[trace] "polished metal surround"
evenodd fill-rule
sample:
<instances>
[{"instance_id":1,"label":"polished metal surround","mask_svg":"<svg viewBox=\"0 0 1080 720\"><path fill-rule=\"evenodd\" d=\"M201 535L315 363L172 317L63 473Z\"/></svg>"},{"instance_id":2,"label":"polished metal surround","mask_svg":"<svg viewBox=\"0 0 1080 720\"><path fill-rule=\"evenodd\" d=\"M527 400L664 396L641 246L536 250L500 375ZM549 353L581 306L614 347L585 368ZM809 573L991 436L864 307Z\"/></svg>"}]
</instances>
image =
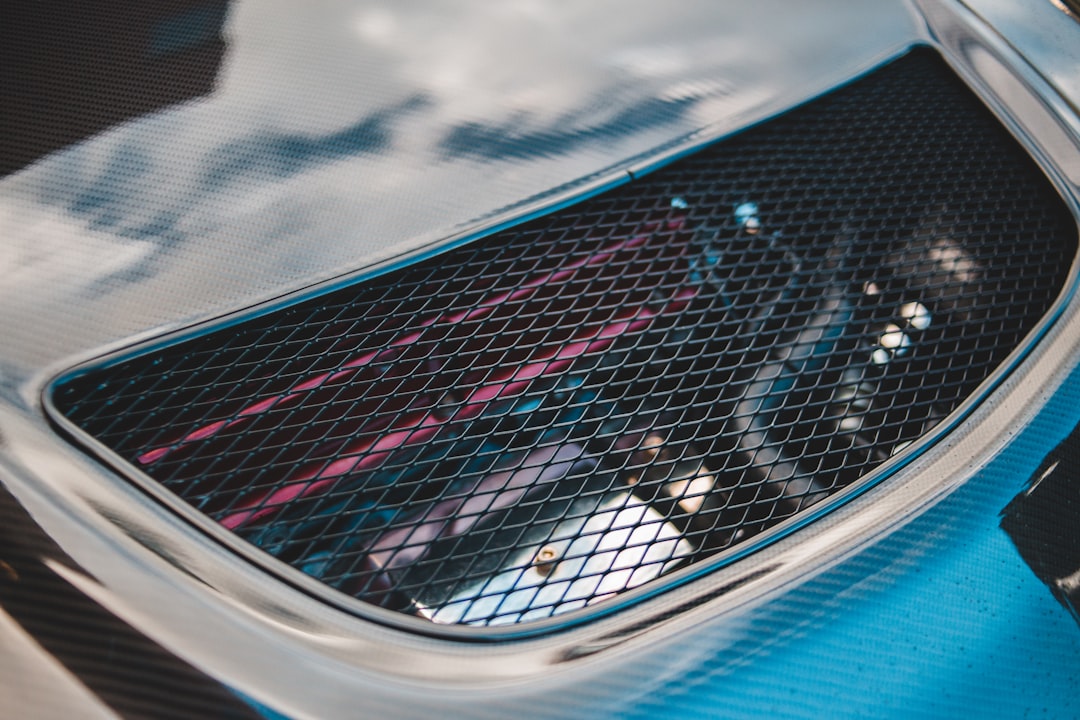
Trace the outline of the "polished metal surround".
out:
<instances>
[{"instance_id":1,"label":"polished metal surround","mask_svg":"<svg viewBox=\"0 0 1080 720\"><path fill-rule=\"evenodd\" d=\"M124 276L116 268L86 272L89 257L59 258L70 246L59 243L50 250L70 278L85 277L74 297L51 297L51 291L16 282L1 291L12 310L0 323L8 342L0 358L0 478L82 570L54 562L56 571L158 642L251 697L300 714L323 716L350 706L350 698L361 692L372 705L425 716L433 708L462 712L514 702L542 713L551 694L588 699L595 678L618 673L626 687L649 686L692 665L697 654L716 649L693 642L704 625L733 641L748 631L756 609L888 535L962 485L1034 417L1080 358L1080 302L1070 290L1034 338L1042 342L1014 353L1009 364L968 405L966 422L926 440L890 478L860 484L848 501L811 524L808 517L776 532L786 535L740 563L704 564L627 597L623 611L553 634L497 644L473 642L470 630L438 640L348 615L269 577L230 550L207 543L185 521L67 445L44 421L40 396L51 377L77 363L292 290L348 264L366 269L328 284L355 280L408 260L441 236L456 242L617 183L627 174L653 167L861 73L918 41L935 46L1036 157L1075 214L1080 206L1080 124L1071 105L1011 47L961 4L927 1L915 3L910 25L844 61L827 77L808 85L795 82L701 130L688 131L653 153L657 138L638 138L643 146L619 164L584 173L585 181L502 211L498 199L455 233L401 231L412 239L368 254L371 260L330 258L302 278L264 276L213 294L222 277L192 278L160 293L158 304L138 310L140 293L154 286L154 277L119 290L131 298L118 306L100 297ZM0 231L29 247L35 241L21 210L7 208ZM198 251L171 268L178 279L198 267ZM0 184L0 194L25 192L26 174ZM91 236L83 252L112 257L111 248L95 248ZM49 272L25 277L44 287ZM440 687L439 698L418 689ZM502 192L521 197L521 187ZM554 178L542 173L540 187ZM490 639L518 637L513 631Z\"/></svg>"}]
</instances>

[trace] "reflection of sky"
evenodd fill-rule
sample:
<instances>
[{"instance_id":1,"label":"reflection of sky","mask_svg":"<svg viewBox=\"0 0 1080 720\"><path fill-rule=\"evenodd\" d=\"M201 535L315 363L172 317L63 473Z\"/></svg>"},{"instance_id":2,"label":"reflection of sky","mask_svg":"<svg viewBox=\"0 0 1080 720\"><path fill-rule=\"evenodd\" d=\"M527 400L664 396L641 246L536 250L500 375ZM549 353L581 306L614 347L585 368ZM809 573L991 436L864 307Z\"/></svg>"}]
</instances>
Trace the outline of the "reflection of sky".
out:
<instances>
[{"instance_id":1,"label":"reflection of sky","mask_svg":"<svg viewBox=\"0 0 1080 720\"><path fill-rule=\"evenodd\" d=\"M33 316L45 306L77 304L85 317L77 331L87 342L211 314L353 268L403 247L437 239L479 218L589 175L713 122L759 116L814 93L893 52L912 31L902 3L759 1L751 7L703 0L633 6L620 0L589 3L461 0L447 3L237 0L226 23L227 54L213 95L132 121L57 154L0 183L1 303ZM78 346L68 329L56 327L61 336Z\"/></svg>"},{"instance_id":2,"label":"reflection of sky","mask_svg":"<svg viewBox=\"0 0 1080 720\"><path fill-rule=\"evenodd\" d=\"M1080 23L1070 20L1066 4L1060 0L1050 0L1034 3L1025 3L1014 0L967 0L967 5L997 28L1019 52L1026 56L1045 78L1076 105L1080 102Z\"/></svg>"}]
</instances>

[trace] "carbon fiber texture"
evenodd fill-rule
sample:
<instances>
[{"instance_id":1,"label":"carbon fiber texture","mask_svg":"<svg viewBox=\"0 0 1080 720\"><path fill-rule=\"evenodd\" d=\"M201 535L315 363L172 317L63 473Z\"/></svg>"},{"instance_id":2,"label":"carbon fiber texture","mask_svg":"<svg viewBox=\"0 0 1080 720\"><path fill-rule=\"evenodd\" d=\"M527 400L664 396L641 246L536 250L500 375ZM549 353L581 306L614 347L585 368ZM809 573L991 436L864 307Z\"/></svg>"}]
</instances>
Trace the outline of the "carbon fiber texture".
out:
<instances>
[{"instance_id":1,"label":"carbon fiber texture","mask_svg":"<svg viewBox=\"0 0 1080 720\"><path fill-rule=\"evenodd\" d=\"M95 134L119 122L211 92L225 48L220 32L229 3L224 0L118 0L102 6L46 0L21 8L8 8L0 25L0 62L4 102L0 108L0 176L15 171L45 154Z\"/></svg>"},{"instance_id":2,"label":"carbon fiber texture","mask_svg":"<svg viewBox=\"0 0 1080 720\"><path fill-rule=\"evenodd\" d=\"M40 648L59 662L110 709L122 718L189 718L193 717L254 718L259 715L228 689L170 653L97 604L53 570L49 563L57 563L82 572L40 529L4 488L0 488L0 608L29 634ZM42 685L22 689L37 712L49 707L48 698L62 689ZM15 698L5 698L5 712L21 712ZM19 656L0 655L0 667ZM34 679L52 683L50 675Z\"/></svg>"}]
</instances>

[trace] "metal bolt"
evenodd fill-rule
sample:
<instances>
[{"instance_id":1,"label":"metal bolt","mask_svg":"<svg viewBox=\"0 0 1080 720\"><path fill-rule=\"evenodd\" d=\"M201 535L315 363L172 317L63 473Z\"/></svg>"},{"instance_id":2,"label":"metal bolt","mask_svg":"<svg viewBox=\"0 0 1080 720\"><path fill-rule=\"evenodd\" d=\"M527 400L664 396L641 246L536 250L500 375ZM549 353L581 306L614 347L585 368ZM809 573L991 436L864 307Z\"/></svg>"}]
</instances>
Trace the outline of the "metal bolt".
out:
<instances>
[{"instance_id":1,"label":"metal bolt","mask_svg":"<svg viewBox=\"0 0 1080 720\"><path fill-rule=\"evenodd\" d=\"M906 320L911 327L917 330L925 330L931 323L931 315L929 310L922 303L916 302L910 302L904 304L900 309L900 316Z\"/></svg>"},{"instance_id":2,"label":"metal bolt","mask_svg":"<svg viewBox=\"0 0 1080 720\"><path fill-rule=\"evenodd\" d=\"M556 549L550 546L544 546L537 554L534 563L537 572L544 576L548 575L553 571L558 555Z\"/></svg>"},{"instance_id":3,"label":"metal bolt","mask_svg":"<svg viewBox=\"0 0 1080 720\"><path fill-rule=\"evenodd\" d=\"M886 326L884 333L880 336L879 341L880 346L889 350L896 350L906 345L906 336L900 328L892 323Z\"/></svg>"},{"instance_id":4,"label":"metal bolt","mask_svg":"<svg viewBox=\"0 0 1080 720\"><path fill-rule=\"evenodd\" d=\"M755 234L760 230L761 224L758 207L756 203L750 202L745 202L735 208L734 215L737 224L749 234Z\"/></svg>"}]
</instances>

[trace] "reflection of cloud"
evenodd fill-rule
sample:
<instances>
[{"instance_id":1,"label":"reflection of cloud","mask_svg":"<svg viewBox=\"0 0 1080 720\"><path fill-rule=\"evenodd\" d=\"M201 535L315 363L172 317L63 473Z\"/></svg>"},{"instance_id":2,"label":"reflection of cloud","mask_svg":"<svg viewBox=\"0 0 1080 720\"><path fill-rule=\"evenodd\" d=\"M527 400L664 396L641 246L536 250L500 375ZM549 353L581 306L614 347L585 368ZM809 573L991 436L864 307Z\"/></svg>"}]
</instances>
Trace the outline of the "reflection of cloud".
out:
<instances>
[{"instance_id":1,"label":"reflection of cloud","mask_svg":"<svg viewBox=\"0 0 1080 720\"><path fill-rule=\"evenodd\" d=\"M518 162L559 157L588 145L624 142L673 123L693 127L692 110L725 97L731 88L714 69L738 56L738 43L716 44L709 33L689 28L687 17L715 12L707 0L688 0L680 14L630 12L614 0L589 5L530 2L360 3L338 1L253 0L232 5L226 31L229 49L216 92L208 98L131 122L57 155L16 179L46 207L71 216L89 229L160 246L131 276L132 281L147 278L161 253L197 237L214 235L254 212L308 214L297 204L329 166L343 164L350 169L337 173L355 203L358 180L372 199L384 188L423 190L425 195L472 209L447 219L446 228L511 203L509 194L490 204L464 203L457 182L435 182L423 166L437 160L480 159L510 167ZM283 200L284 182L302 176L305 183L289 185L293 200ZM578 173L570 163L555 185L572 180ZM369 214L368 231L382 233L380 220ZM406 230L411 223L388 219L387 226ZM316 203L341 195L330 187ZM313 238L330 234L314 227L307 229ZM462 179L474 170L470 165L458 168Z\"/></svg>"},{"instance_id":2,"label":"reflection of cloud","mask_svg":"<svg viewBox=\"0 0 1080 720\"><path fill-rule=\"evenodd\" d=\"M73 268L91 268L105 275L124 271L153 251L153 243L119 239L109 234L88 230L82 223L58 214L47 215L24 213L17 209L0 205L0 227L20 227L20 243L0 243L0 277L5 281L0 286L0 298L12 299L37 287L52 287L58 294L66 291L65 278ZM0 300L0 306L8 305L8 301Z\"/></svg>"},{"instance_id":3,"label":"reflection of cloud","mask_svg":"<svg viewBox=\"0 0 1080 720\"><path fill-rule=\"evenodd\" d=\"M23 268L1 288L9 321L0 320L0 334L32 334L36 306L81 299L82 320L57 334L76 347L81 332L97 339L220 313L446 237L482 219L563 190L716 121L751 122L835 84L904 45L911 32L905 3L887 5L856 0L759 0L751 5L710 0L558 2L531 0L393 0L247 0L231 3L224 33L229 46L214 94L134 120L46 158L0 182L0 231L4 268Z\"/></svg>"}]
</instances>

